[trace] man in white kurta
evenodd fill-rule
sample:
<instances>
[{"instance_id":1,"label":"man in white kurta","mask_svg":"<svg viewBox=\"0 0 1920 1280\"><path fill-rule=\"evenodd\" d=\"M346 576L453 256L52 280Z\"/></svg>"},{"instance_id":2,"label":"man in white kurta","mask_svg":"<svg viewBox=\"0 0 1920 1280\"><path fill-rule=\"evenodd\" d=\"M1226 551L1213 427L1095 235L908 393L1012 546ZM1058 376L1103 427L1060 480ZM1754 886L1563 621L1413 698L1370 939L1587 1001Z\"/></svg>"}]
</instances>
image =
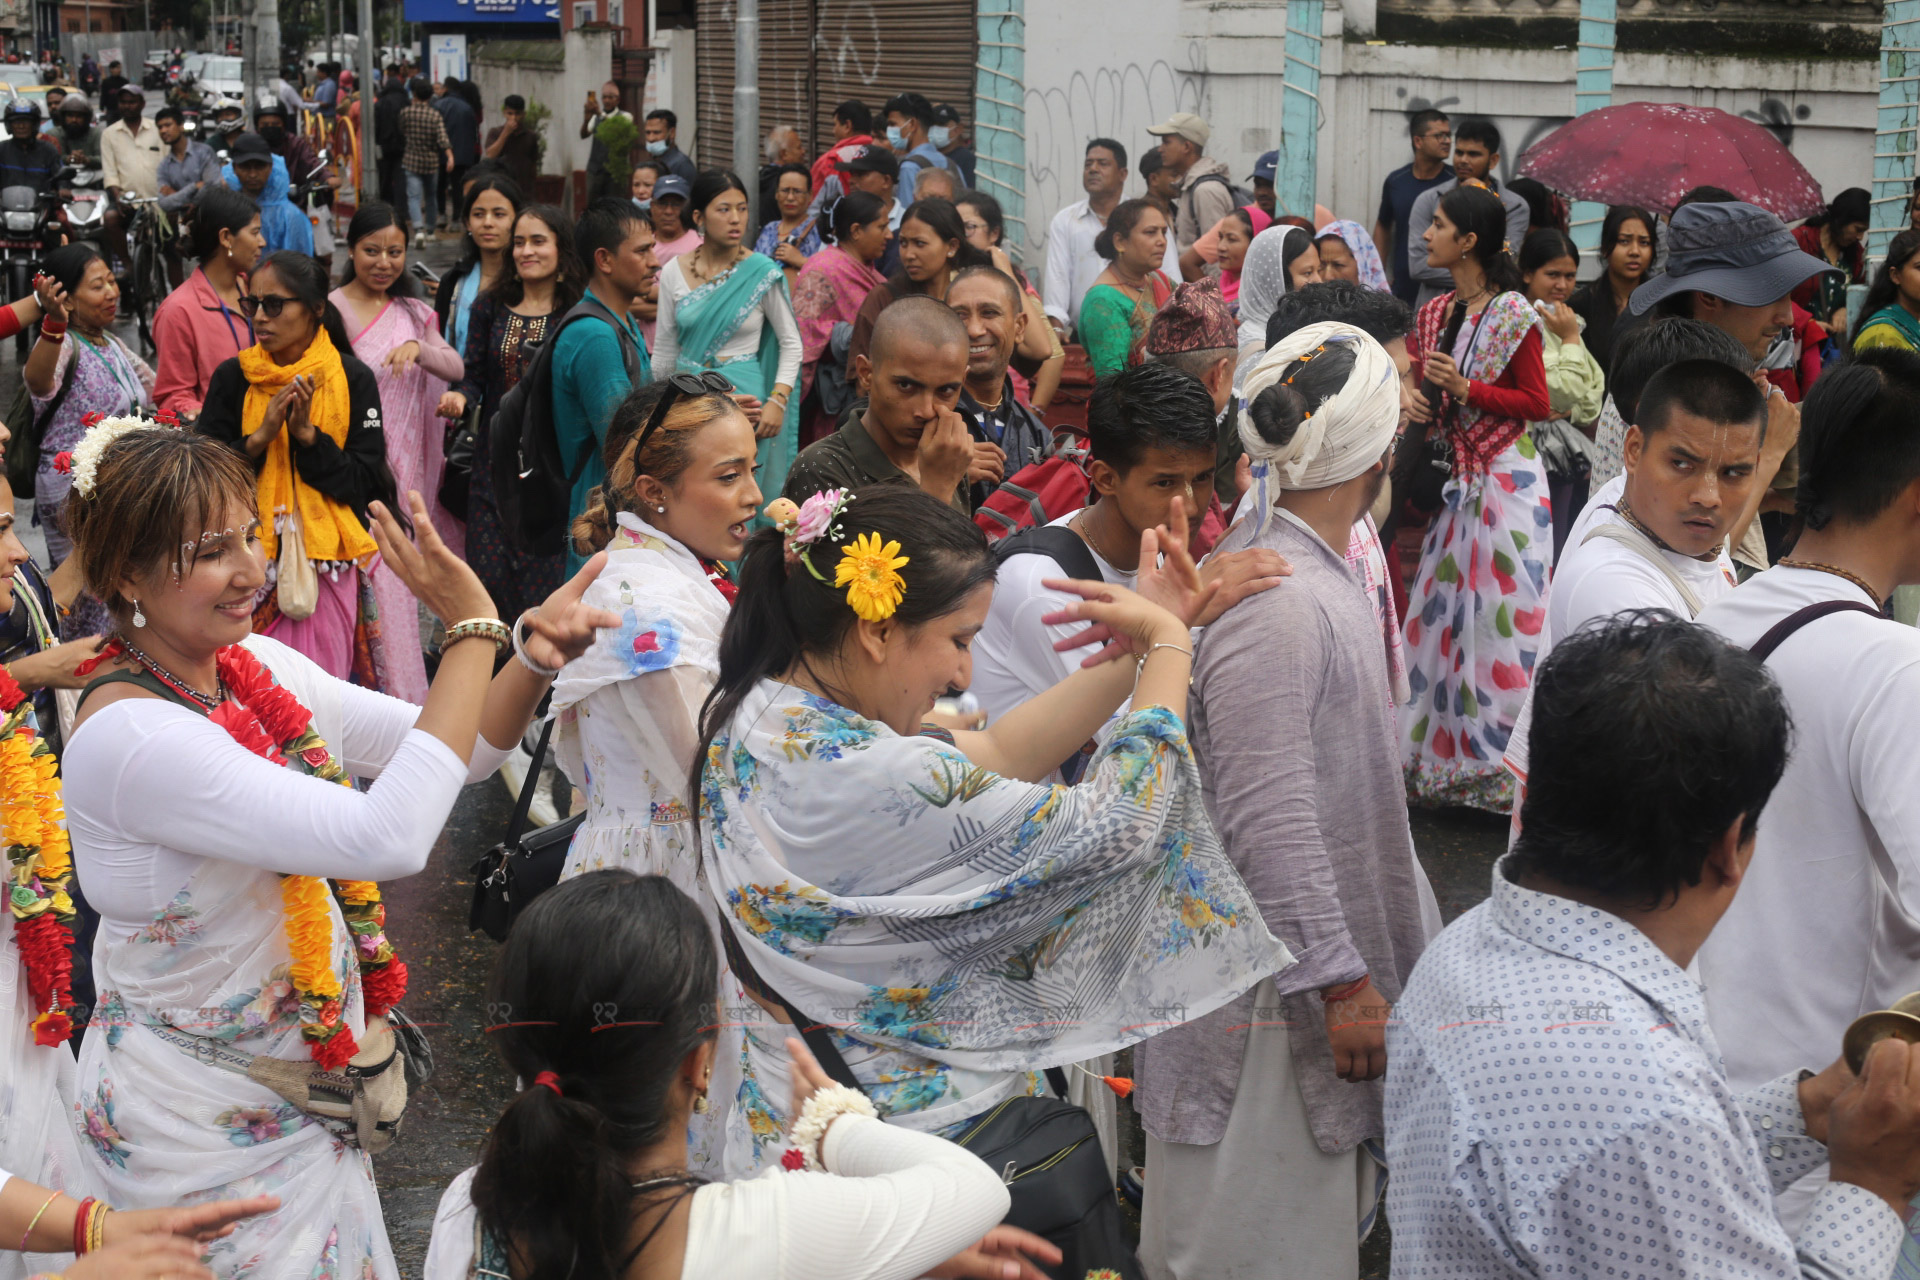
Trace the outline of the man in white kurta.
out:
<instances>
[{"instance_id":1,"label":"man in white kurta","mask_svg":"<svg viewBox=\"0 0 1920 1280\"><path fill-rule=\"evenodd\" d=\"M1753 646L1778 625L1812 605L1841 601L1853 607L1808 619L1770 653L1766 663L1786 695L1796 732L1792 760L1760 819L1758 845L1746 886L1698 957L1708 1013L1735 1089L1751 1086L1789 1060L1833 1054L1851 1020L1920 988L1920 758L1912 734L1920 709L1920 632L1875 614L1895 586L1920 581L1920 438L1913 424L1920 411L1920 355L1891 352L1864 354L1851 366L1827 371L1802 407L1800 504L1809 524L1791 555L1705 609L1699 619L1738 644ZM1844 399L1864 379L1883 383L1869 403ZM1802 1213L1819 1185L1819 1176L1795 1190Z\"/></svg>"}]
</instances>

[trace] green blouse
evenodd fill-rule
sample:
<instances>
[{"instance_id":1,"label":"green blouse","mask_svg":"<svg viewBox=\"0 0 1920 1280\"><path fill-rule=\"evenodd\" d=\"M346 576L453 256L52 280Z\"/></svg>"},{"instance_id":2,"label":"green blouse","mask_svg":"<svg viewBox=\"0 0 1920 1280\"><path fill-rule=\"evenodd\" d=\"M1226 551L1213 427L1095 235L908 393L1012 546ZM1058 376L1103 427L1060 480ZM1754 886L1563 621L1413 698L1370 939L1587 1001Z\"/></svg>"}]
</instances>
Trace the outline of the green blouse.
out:
<instances>
[{"instance_id":1,"label":"green blouse","mask_svg":"<svg viewBox=\"0 0 1920 1280\"><path fill-rule=\"evenodd\" d=\"M1079 324L1079 337L1096 376L1107 376L1128 367L1136 343L1143 340L1158 308L1156 300L1159 291L1151 277L1139 300L1111 285L1097 284L1087 291L1082 303Z\"/></svg>"}]
</instances>

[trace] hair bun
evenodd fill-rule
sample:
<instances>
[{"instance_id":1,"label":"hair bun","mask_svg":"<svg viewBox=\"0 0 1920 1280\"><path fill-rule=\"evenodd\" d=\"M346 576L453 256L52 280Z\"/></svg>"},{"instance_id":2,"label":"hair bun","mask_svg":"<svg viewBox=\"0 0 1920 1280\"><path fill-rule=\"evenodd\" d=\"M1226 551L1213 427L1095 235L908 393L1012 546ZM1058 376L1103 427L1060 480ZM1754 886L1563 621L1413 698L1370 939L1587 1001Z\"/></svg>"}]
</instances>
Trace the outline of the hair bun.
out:
<instances>
[{"instance_id":1,"label":"hair bun","mask_svg":"<svg viewBox=\"0 0 1920 1280\"><path fill-rule=\"evenodd\" d=\"M1263 390L1248 404L1247 414L1260 438L1278 452L1286 449L1310 414L1307 400L1296 388L1283 382L1276 382Z\"/></svg>"}]
</instances>

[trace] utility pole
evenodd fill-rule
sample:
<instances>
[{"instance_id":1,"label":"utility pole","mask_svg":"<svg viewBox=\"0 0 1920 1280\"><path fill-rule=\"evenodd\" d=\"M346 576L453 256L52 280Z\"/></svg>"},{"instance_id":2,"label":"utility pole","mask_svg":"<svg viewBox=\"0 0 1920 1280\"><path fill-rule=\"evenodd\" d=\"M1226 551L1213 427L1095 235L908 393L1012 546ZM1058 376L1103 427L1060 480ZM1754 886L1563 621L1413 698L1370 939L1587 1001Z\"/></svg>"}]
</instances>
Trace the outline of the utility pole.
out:
<instances>
[{"instance_id":1,"label":"utility pole","mask_svg":"<svg viewBox=\"0 0 1920 1280\"><path fill-rule=\"evenodd\" d=\"M357 137L358 165L356 207L364 207L370 201L378 198L375 104L381 86L378 42L375 26L373 0L358 0L357 11L360 36L358 61L359 65L360 124Z\"/></svg>"},{"instance_id":2,"label":"utility pole","mask_svg":"<svg viewBox=\"0 0 1920 1280\"><path fill-rule=\"evenodd\" d=\"M759 113L759 25L758 0L735 0L735 64L733 166L746 186L750 209L749 228L759 224L758 198Z\"/></svg>"}]
</instances>

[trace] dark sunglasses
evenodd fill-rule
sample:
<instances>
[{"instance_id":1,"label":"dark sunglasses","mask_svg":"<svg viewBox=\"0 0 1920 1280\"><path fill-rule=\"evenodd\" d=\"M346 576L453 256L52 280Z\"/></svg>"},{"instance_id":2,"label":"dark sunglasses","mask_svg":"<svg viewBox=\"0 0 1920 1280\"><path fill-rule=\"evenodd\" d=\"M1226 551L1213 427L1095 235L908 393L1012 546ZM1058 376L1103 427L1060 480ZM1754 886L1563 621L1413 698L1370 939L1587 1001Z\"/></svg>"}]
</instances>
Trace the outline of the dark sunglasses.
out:
<instances>
[{"instance_id":1,"label":"dark sunglasses","mask_svg":"<svg viewBox=\"0 0 1920 1280\"><path fill-rule=\"evenodd\" d=\"M248 294L242 294L238 300L240 310L250 321L261 311L270 319L277 318L287 303L299 301L295 297L272 294L258 297Z\"/></svg>"},{"instance_id":2,"label":"dark sunglasses","mask_svg":"<svg viewBox=\"0 0 1920 1280\"><path fill-rule=\"evenodd\" d=\"M721 374L709 371L698 374L680 373L665 378L667 388L635 441L634 454L637 459L649 438L662 423L679 398L715 394L730 398L736 393L733 385Z\"/></svg>"}]
</instances>

